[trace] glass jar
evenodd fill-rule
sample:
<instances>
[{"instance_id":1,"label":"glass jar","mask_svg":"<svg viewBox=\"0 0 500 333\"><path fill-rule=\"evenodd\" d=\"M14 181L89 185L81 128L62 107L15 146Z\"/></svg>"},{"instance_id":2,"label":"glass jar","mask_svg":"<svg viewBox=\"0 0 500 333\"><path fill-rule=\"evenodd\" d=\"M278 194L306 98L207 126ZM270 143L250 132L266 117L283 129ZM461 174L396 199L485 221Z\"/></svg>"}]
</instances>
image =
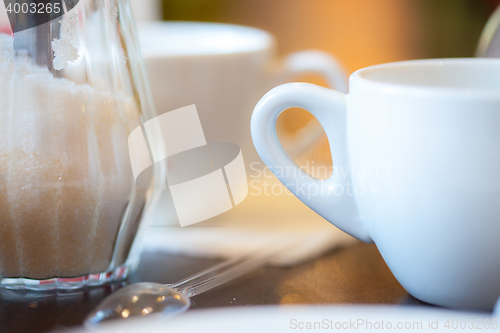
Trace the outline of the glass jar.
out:
<instances>
[{"instance_id":1,"label":"glass jar","mask_svg":"<svg viewBox=\"0 0 500 333\"><path fill-rule=\"evenodd\" d=\"M128 135L143 122L153 118L155 114L136 42L134 23L127 0L26 0L27 4L61 4L64 14L47 22L19 31L21 27L45 20L39 13L19 12L10 18L16 22L9 24L6 7L0 6L0 56L0 286L10 288L47 289L70 289L122 279L137 266L140 249L140 237L144 213L155 201L155 195L146 201L146 189L136 188L128 148ZM156 175L162 171L156 168Z\"/></svg>"}]
</instances>

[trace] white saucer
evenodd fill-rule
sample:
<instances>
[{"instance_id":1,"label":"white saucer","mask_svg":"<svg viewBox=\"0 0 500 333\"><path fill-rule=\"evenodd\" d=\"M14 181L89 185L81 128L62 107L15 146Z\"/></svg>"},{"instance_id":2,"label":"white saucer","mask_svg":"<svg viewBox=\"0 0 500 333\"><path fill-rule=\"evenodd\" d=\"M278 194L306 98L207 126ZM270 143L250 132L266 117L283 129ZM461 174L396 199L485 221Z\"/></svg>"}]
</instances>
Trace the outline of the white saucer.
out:
<instances>
[{"instance_id":1,"label":"white saucer","mask_svg":"<svg viewBox=\"0 0 500 333\"><path fill-rule=\"evenodd\" d=\"M328 332L339 331L376 332L387 331L396 332L400 331L409 332L413 331L426 332L448 331L453 332L468 331L472 330L467 326L482 327L484 331L487 325L491 327L493 318L491 313L459 311L427 306L375 305L341 305L321 306L244 306L198 310L193 310L173 318L162 320L124 320L96 332L109 333L147 332L152 333L170 333L207 332L225 333L298 332L321 331ZM500 325L495 318L494 324Z\"/></svg>"}]
</instances>

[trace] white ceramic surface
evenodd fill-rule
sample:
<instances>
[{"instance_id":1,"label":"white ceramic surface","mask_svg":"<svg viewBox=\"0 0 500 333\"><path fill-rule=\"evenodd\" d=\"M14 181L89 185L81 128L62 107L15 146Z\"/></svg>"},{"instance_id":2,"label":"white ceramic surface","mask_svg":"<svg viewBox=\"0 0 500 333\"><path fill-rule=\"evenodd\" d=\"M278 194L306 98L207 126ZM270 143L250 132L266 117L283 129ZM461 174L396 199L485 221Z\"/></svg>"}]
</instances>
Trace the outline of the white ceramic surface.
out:
<instances>
[{"instance_id":1,"label":"white ceramic surface","mask_svg":"<svg viewBox=\"0 0 500 333\"><path fill-rule=\"evenodd\" d=\"M131 0L130 2L132 11L135 19L137 22L161 20L163 16L162 0Z\"/></svg>"},{"instance_id":2,"label":"white ceramic surface","mask_svg":"<svg viewBox=\"0 0 500 333\"><path fill-rule=\"evenodd\" d=\"M339 331L366 332L446 332L497 331L500 326L500 321L497 316L490 313L458 311L432 307L420 306L356 305L316 305L300 306L281 305L277 306L241 306L193 310L174 318L151 318L140 320L124 320L113 323L94 330L77 329L68 332L130 333L135 332L161 333L190 332L244 333L267 332L277 333L286 332L335 332ZM233 302L239 303L237 297Z\"/></svg>"},{"instance_id":3,"label":"white ceramic surface","mask_svg":"<svg viewBox=\"0 0 500 333\"><path fill-rule=\"evenodd\" d=\"M496 58L500 57L500 6L495 11L491 16L485 26L479 40L476 52L476 57L492 57Z\"/></svg>"},{"instance_id":4,"label":"white ceramic surface","mask_svg":"<svg viewBox=\"0 0 500 333\"><path fill-rule=\"evenodd\" d=\"M350 90L349 95L304 83L287 84L276 88L263 97L255 109L251 124L254 143L262 159L285 185L306 204L329 221L350 234L366 242L374 241L394 275L410 294L426 302L444 306L478 309L492 309L500 291L500 59L433 59L384 64L359 70L350 76ZM323 181L317 180L298 170L277 139L275 125L278 114L291 106L298 106L311 112L323 126L329 138L334 165L343 172Z\"/></svg>"}]
</instances>

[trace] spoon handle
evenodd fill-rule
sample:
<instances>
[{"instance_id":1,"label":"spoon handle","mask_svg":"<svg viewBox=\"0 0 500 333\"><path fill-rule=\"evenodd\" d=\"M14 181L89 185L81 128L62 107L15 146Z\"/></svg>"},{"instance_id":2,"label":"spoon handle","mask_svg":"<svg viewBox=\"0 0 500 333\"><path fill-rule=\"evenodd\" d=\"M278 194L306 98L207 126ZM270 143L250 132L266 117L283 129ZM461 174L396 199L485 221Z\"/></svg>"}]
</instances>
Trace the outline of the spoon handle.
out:
<instances>
[{"instance_id":1,"label":"spoon handle","mask_svg":"<svg viewBox=\"0 0 500 333\"><path fill-rule=\"evenodd\" d=\"M172 285L171 286L184 293L189 297L199 294L222 284L265 266L267 264L274 258L284 251L284 248L280 247L269 250L265 250L255 253L237 256L223 263L211 267L197 274L180 281Z\"/></svg>"}]
</instances>

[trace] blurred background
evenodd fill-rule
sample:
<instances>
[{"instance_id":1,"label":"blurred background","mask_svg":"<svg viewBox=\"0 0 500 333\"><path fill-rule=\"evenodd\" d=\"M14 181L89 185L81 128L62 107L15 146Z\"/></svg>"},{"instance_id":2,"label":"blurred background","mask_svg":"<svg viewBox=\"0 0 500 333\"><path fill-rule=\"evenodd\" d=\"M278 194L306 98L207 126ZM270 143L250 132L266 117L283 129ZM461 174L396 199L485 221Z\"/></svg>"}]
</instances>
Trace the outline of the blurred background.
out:
<instances>
[{"instance_id":1,"label":"blurred background","mask_svg":"<svg viewBox=\"0 0 500 333\"><path fill-rule=\"evenodd\" d=\"M135 0L135 12L138 20L160 19L221 22L248 25L269 31L276 37L280 56L304 49L318 49L330 52L340 60L349 74L358 69L380 63L420 58L465 57L473 57L482 30L489 17L500 3L500 0L314 0ZM282 127L293 133L311 118L307 112L300 110L290 110L280 119ZM319 77L297 77L295 81L307 81L322 85L326 83ZM324 139L324 148L328 144Z\"/></svg>"},{"instance_id":2,"label":"blurred background","mask_svg":"<svg viewBox=\"0 0 500 333\"><path fill-rule=\"evenodd\" d=\"M304 0L135 0L140 6L151 1L157 19L221 22L248 25L267 30L276 36L281 56L297 50L314 48L325 50L334 54L342 61L349 72L374 64L407 59L443 57L462 57L473 56L479 36L488 18L499 4L500 0ZM147 19L143 13L137 13L138 19Z\"/></svg>"}]
</instances>

